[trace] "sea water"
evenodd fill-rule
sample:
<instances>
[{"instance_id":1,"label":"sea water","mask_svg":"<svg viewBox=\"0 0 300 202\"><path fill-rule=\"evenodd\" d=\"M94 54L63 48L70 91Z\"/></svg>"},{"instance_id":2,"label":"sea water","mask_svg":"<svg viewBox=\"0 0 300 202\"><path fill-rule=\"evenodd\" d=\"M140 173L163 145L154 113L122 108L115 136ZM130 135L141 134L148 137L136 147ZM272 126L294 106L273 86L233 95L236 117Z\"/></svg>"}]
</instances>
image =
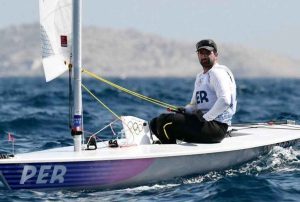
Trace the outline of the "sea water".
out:
<instances>
[{"instance_id":1,"label":"sea water","mask_svg":"<svg viewBox=\"0 0 300 202\"><path fill-rule=\"evenodd\" d=\"M108 190L78 190L74 191L58 190L53 191L25 190L14 191L0 190L0 201L122 201L126 200L133 201L300 201L300 143L288 148L275 147L268 154L260 156L256 159L238 166L221 171L212 171L206 174L175 178L168 181L163 181L152 184L122 189ZM11 142L7 142L7 132L13 133L15 140L15 152L20 153L72 145L73 141L69 131L69 106L68 79L58 79L46 84L43 78L0 78L0 140L1 152L11 152L12 148ZM241 79L237 81L238 103L237 112L232 123L266 122L272 120L295 120L299 125L300 119L300 80L292 79ZM194 83L194 78L176 78L133 78L121 79L111 78L112 81L129 89L170 104L182 106L190 101ZM132 115L148 120L166 111L165 109L131 96L97 81L90 79L84 78L83 82L95 95L118 115ZM110 112L103 108L101 104L83 90L84 124L86 134L95 132L116 119ZM98 139L108 139L114 136L113 131L117 134L120 129L120 123L115 123L112 128L108 127L98 135Z\"/></svg>"}]
</instances>

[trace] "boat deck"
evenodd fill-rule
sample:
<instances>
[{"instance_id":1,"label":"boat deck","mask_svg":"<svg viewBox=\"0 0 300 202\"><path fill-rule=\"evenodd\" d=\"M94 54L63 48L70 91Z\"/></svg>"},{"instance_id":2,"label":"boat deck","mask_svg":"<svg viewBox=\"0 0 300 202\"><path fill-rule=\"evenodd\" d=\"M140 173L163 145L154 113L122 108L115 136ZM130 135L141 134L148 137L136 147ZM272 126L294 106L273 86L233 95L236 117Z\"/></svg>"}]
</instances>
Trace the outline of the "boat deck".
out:
<instances>
[{"instance_id":1,"label":"boat deck","mask_svg":"<svg viewBox=\"0 0 300 202\"><path fill-rule=\"evenodd\" d=\"M122 146L114 148L108 147L108 142L98 142L97 145L98 146L97 150L83 150L80 152L73 152L73 146L51 149L15 155L15 157L10 159L1 159L0 163L21 163L30 161L31 162L53 162L84 161L107 160L137 159L144 158L156 158L174 156L182 156L200 154L204 154L233 151L270 145L274 145L285 142L298 141L300 138L300 125L286 125L249 125L233 127L229 137L225 138L221 143L209 144L203 144L187 143L183 142L176 144L163 145L161 144L137 145L132 145Z\"/></svg>"}]
</instances>

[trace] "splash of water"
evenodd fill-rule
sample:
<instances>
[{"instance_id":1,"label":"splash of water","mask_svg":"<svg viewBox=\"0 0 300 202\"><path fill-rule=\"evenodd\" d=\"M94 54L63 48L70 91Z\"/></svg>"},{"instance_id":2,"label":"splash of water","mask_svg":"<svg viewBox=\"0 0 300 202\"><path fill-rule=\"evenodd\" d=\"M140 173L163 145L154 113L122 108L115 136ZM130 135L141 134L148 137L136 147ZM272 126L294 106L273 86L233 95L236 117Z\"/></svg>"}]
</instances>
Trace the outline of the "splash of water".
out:
<instances>
[{"instance_id":1,"label":"splash of water","mask_svg":"<svg viewBox=\"0 0 300 202\"><path fill-rule=\"evenodd\" d=\"M212 171L204 175L200 175L195 177L187 178L183 178L182 181L183 184L189 184L202 183L212 181L217 181L226 177L229 177L241 175L258 175L266 173L275 172L295 172L300 171L300 151L293 147L283 148L278 146L274 146L268 154L260 156L257 159L242 165L238 167L233 168L222 171Z\"/></svg>"}]
</instances>

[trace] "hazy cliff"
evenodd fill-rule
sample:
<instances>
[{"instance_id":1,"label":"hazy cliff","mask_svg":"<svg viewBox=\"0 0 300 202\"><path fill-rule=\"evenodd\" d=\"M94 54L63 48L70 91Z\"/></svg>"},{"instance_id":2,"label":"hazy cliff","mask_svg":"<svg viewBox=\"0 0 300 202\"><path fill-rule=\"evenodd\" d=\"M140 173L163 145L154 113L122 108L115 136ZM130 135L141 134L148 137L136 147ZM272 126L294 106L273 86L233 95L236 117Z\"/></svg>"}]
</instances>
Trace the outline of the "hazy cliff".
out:
<instances>
[{"instance_id":1,"label":"hazy cliff","mask_svg":"<svg viewBox=\"0 0 300 202\"><path fill-rule=\"evenodd\" d=\"M180 77L193 76L201 70L195 51L194 44L166 39L155 35L146 34L132 30L118 30L90 27L86 27L83 31L83 66L99 74L106 76L136 76L140 77L155 76L175 76ZM10 27L0 30L0 76L29 76L42 75L40 47L39 25L35 24L15 27ZM219 44L220 63L229 66L237 77L300 77L300 69L298 66L299 62L283 56L279 56L271 53L240 46L233 46L229 44Z\"/></svg>"}]
</instances>

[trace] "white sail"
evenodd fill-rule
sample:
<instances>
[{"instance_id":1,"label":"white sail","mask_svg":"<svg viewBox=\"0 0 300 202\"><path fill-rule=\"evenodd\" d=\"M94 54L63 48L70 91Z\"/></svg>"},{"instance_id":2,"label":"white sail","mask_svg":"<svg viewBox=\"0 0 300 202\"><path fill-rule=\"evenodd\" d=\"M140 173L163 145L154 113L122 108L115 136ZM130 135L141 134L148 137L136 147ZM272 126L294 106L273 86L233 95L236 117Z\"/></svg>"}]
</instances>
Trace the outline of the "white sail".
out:
<instances>
[{"instance_id":1,"label":"white sail","mask_svg":"<svg viewBox=\"0 0 300 202\"><path fill-rule=\"evenodd\" d=\"M55 78L59 76L67 70L71 59L72 43L71 32L72 34L72 0L39 0L40 20L41 38L43 65L46 81L50 81Z\"/></svg>"}]
</instances>

